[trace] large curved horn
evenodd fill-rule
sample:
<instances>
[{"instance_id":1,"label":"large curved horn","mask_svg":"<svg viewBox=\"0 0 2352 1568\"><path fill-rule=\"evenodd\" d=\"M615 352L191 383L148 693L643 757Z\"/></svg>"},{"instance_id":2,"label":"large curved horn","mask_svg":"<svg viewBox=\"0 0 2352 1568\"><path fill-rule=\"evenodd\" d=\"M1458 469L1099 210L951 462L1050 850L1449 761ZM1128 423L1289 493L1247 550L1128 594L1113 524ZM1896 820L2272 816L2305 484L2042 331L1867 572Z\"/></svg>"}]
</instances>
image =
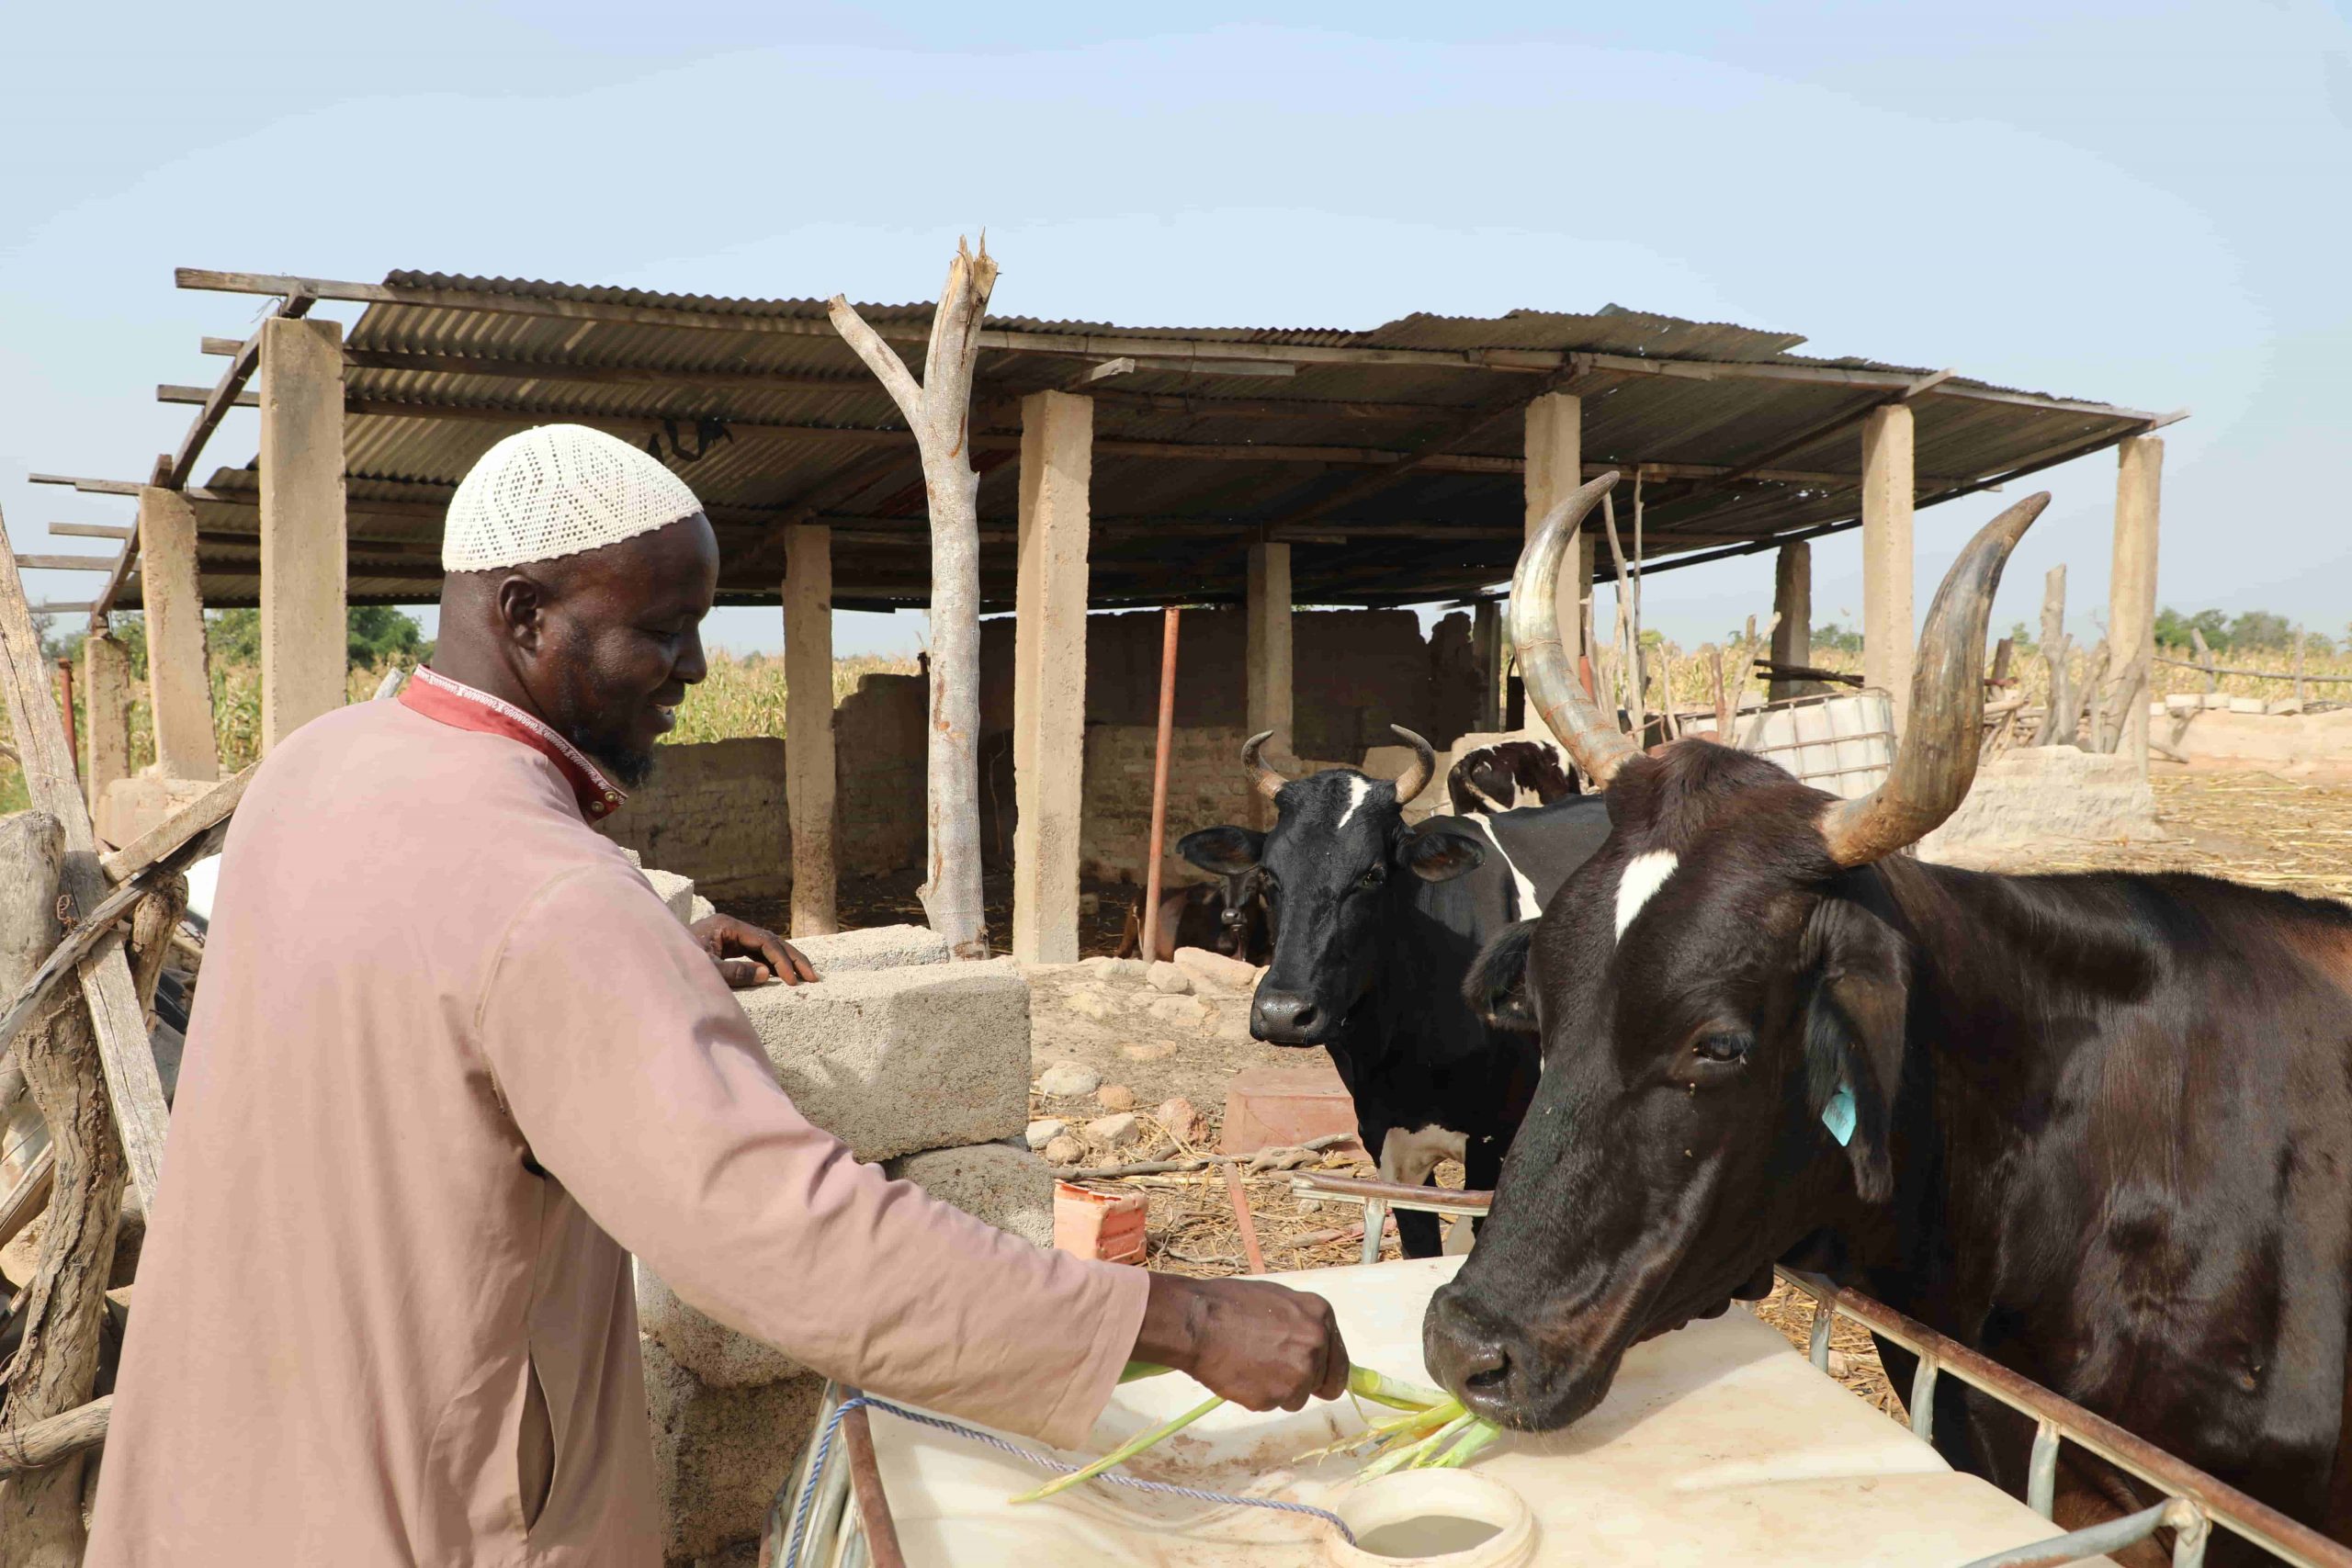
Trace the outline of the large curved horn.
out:
<instances>
[{"instance_id":1,"label":"large curved horn","mask_svg":"<svg viewBox=\"0 0 2352 1568\"><path fill-rule=\"evenodd\" d=\"M1400 806L1410 803L1428 787L1435 773L1435 753L1430 743L1419 735L1403 727L1391 724L1388 728L1415 750L1416 758L1395 780L1396 795Z\"/></svg>"},{"instance_id":2,"label":"large curved horn","mask_svg":"<svg viewBox=\"0 0 2352 1568\"><path fill-rule=\"evenodd\" d=\"M1252 736L1245 743L1241 751L1241 761L1251 775L1253 786L1260 794L1271 801L1289 781L1280 772L1262 761L1260 754L1262 747L1273 735L1275 731L1268 730Z\"/></svg>"},{"instance_id":3,"label":"large curved horn","mask_svg":"<svg viewBox=\"0 0 2352 1568\"><path fill-rule=\"evenodd\" d=\"M1582 485L1551 512L1523 550L1513 579L1510 601L1510 631L1528 701L1579 766L1602 788L1637 749L1591 704L1576 675L1574 653L1564 647L1556 609L1558 581L1564 560L1584 518L1619 479L1611 470Z\"/></svg>"},{"instance_id":4,"label":"large curved horn","mask_svg":"<svg viewBox=\"0 0 2352 1568\"><path fill-rule=\"evenodd\" d=\"M1962 552L1936 593L1917 650L1907 724L1888 778L1867 797L1834 804L1821 818L1821 829L1831 856L1842 866L1871 863L1918 840L1945 820L1965 796L1976 773L1982 720L1984 642L1992 601L2005 564L2022 534L2049 503L2051 494L2042 491L2013 505L1984 527Z\"/></svg>"}]
</instances>

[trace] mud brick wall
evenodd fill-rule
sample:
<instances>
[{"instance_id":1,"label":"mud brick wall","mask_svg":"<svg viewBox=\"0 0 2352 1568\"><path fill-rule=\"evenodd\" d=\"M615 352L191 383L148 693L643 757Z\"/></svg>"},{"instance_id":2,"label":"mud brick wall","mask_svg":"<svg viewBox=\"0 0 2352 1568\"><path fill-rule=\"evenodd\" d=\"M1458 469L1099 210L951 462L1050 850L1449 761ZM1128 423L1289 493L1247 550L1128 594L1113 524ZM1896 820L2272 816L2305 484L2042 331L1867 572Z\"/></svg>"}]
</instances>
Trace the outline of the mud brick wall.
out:
<instances>
[{"instance_id":1,"label":"mud brick wall","mask_svg":"<svg viewBox=\"0 0 2352 1568\"><path fill-rule=\"evenodd\" d=\"M1143 884L1150 816L1157 727L1089 724L1086 733L1080 874L1087 878ZM1248 824L1250 787L1238 759L1247 735L1238 725L1179 728L1172 733L1163 880L1172 885L1204 880L1204 874L1174 858L1174 845L1183 835L1199 829L1228 823ZM1340 765L1340 761L1308 760L1299 764L1304 771Z\"/></svg>"},{"instance_id":2,"label":"mud brick wall","mask_svg":"<svg viewBox=\"0 0 2352 1568\"><path fill-rule=\"evenodd\" d=\"M919 675L867 674L836 709L836 795L835 852L838 873L844 876L868 875L920 866L925 852L926 679Z\"/></svg>"},{"instance_id":3,"label":"mud brick wall","mask_svg":"<svg viewBox=\"0 0 2352 1568\"><path fill-rule=\"evenodd\" d=\"M692 878L707 896L778 896L789 889L790 841L786 810L784 741L763 737L658 748L655 774L600 829L616 841L638 852L644 863Z\"/></svg>"}]
</instances>

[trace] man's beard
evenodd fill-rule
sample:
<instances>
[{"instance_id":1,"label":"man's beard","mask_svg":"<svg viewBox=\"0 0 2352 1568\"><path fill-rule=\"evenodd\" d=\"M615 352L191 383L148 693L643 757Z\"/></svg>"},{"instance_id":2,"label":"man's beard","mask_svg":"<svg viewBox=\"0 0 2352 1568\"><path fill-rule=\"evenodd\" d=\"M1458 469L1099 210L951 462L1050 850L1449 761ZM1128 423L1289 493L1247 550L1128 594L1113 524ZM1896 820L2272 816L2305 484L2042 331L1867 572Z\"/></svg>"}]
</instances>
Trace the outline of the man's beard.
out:
<instances>
[{"instance_id":1,"label":"man's beard","mask_svg":"<svg viewBox=\"0 0 2352 1568\"><path fill-rule=\"evenodd\" d=\"M566 739L594 761L616 784L624 789L633 791L644 785L655 772L656 759L651 751L641 752L628 750L610 739L592 737L575 728Z\"/></svg>"}]
</instances>

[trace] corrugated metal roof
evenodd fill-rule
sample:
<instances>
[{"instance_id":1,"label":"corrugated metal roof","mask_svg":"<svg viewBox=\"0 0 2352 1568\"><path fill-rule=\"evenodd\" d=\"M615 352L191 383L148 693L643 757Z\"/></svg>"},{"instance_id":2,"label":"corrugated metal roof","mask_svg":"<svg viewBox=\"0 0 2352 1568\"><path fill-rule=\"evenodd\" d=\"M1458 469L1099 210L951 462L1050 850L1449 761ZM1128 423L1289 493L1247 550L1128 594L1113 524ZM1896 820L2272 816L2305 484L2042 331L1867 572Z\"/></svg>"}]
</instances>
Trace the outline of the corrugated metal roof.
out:
<instances>
[{"instance_id":1,"label":"corrugated metal roof","mask_svg":"<svg viewBox=\"0 0 2352 1568\"><path fill-rule=\"evenodd\" d=\"M1415 314L1369 329L1180 328L990 316L992 332L1170 344L1171 368L1142 367L1088 386L1096 394L1091 588L1098 604L1241 595L1248 543L1424 445L1442 457L1297 526L1293 578L1300 602L1412 601L1467 591L1509 577L1523 513L1519 405L1551 386L1581 395L1586 464L1678 466L1642 482L1650 553L1667 556L1849 522L1859 510L1859 431L1853 423L1798 440L1891 395L1886 387L1753 378L1752 366L1922 379L1927 368L1792 355L1801 336L1610 307L1586 314L1521 309L1495 319ZM776 525L803 514L834 525L836 592L846 603L922 602L929 560L916 453L888 395L831 328L821 299L743 299L434 273L395 272L384 283L442 299L370 302L348 333L346 450L354 601L413 601L434 591L440 507L470 464L501 436L548 420L578 419L653 446L709 503L724 554L723 601L774 602L782 564ZM1915 401L1919 499L1926 501L2145 428L2148 415L1951 378ZM983 591L992 608L1010 604L1020 397L1073 384L1091 360L1023 345L983 351L976 387L975 461L982 469ZM196 495L208 603L249 603L257 590L257 479L250 468L220 469ZM1297 363L1290 375L1205 373L1198 354L1238 344L1270 349L1437 351L1455 363ZM933 308L919 302L858 308L915 362ZM1532 372L1463 362L1485 355L1622 356ZM593 318L610 308L692 312L696 324ZM565 301L590 313L524 313L521 301ZM1769 457L1759 476L1727 476Z\"/></svg>"}]
</instances>

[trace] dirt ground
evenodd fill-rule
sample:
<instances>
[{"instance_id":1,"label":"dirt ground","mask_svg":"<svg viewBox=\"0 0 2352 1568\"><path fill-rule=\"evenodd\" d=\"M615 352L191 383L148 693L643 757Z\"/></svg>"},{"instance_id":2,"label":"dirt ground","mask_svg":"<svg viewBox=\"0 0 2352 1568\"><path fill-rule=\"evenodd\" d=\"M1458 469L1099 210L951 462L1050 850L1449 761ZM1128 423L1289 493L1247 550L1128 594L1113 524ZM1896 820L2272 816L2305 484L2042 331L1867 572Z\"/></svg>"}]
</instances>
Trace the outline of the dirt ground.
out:
<instances>
[{"instance_id":1,"label":"dirt ground","mask_svg":"<svg viewBox=\"0 0 2352 1568\"><path fill-rule=\"evenodd\" d=\"M2137 845L2074 844L2007 862L1997 868L2022 873L2110 869L2192 871L2317 897L2352 899L2352 784L2296 782L2264 773L2160 774L2153 783L2165 841ZM1133 1090L1138 1109L1147 1112L1170 1094L1187 1096L1215 1124L1222 1116L1225 1081L1243 1066L1300 1065L1308 1054L1261 1045L1246 1036L1246 993L1201 992L1213 1017L1202 1024L1174 1025L1148 1010L1155 994L1137 978L1083 964L1037 973L1033 1014L1035 1068L1075 1061ZM1150 1192L1150 1266L1193 1274L1235 1274L1245 1268L1239 1233L1222 1175L1212 1170L1125 1179L1110 1184ZM1244 1184L1269 1269L1296 1269L1356 1262L1361 1234L1354 1209L1304 1203L1292 1195L1287 1174L1276 1170L1250 1177ZM1860 1396L1901 1419L1902 1403L1883 1371L1867 1332L1841 1319L1832 1335L1833 1372ZM1783 1286L1757 1311L1802 1349L1808 1338L1812 1303ZM1147 1119L1147 1143L1115 1151L1089 1148L1088 1165L1150 1158L1184 1152ZM1096 1104L1035 1098L1034 1113L1079 1122L1102 1111ZM1373 1174L1359 1154L1318 1159L1329 1168ZM1460 1186L1461 1168L1448 1163L1438 1175L1444 1185ZM1397 1256L1392 1231L1383 1255ZM1092 998L1109 997L1107 1011Z\"/></svg>"}]
</instances>

